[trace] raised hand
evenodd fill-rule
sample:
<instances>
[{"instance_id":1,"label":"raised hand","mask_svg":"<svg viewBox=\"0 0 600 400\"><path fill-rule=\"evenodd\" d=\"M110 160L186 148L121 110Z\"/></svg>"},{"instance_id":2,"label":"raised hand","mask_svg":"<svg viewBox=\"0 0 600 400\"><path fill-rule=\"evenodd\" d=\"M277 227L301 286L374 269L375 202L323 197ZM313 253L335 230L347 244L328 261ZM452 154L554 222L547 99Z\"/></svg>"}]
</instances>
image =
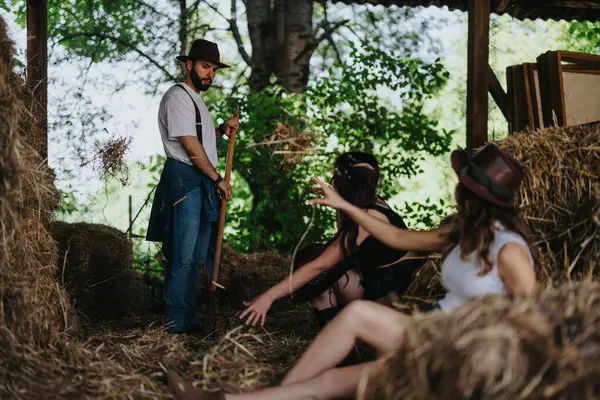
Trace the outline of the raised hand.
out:
<instances>
[{"instance_id":1,"label":"raised hand","mask_svg":"<svg viewBox=\"0 0 600 400\"><path fill-rule=\"evenodd\" d=\"M321 180L317 178L313 177L312 180L317 186L313 187L314 192L322 193L323 197L310 200L310 203L314 205L324 205L336 209L340 209L350 204L340 196L337 191L327 184Z\"/></svg>"}]
</instances>

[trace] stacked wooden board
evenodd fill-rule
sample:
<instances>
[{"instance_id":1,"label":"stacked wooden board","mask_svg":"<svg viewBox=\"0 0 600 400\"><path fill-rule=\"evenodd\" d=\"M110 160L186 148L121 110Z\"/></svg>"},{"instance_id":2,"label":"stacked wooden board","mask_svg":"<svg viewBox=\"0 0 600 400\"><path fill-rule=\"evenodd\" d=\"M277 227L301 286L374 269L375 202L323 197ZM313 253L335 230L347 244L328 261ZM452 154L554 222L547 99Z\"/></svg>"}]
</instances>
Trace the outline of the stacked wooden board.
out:
<instances>
[{"instance_id":1,"label":"stacked wooden board","mask_svg":"<svg viewBox=\"0 0 600 400\"><path fill-rule=\"evenodd\" d=\"M526 63L507 67L507 117L509 124L509 132L517 132L527 129L539 129L550 126L570 126L591 123L600 121L600 56L596 55L563 51L549 51L537 57L536 63Z\"/></svg>"}]
</instances>

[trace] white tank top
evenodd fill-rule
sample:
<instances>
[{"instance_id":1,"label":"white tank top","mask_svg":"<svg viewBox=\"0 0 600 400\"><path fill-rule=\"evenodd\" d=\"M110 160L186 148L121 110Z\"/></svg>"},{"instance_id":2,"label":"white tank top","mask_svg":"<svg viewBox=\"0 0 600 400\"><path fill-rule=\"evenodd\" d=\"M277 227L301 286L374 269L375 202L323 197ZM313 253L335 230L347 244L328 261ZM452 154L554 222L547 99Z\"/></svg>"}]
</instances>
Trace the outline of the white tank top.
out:
<instances>
[{"instance_id":1,"label":"white tank top","mask_svg":"<svg viewBox=\"0 0 600 400\"><path fill-rule=\"evenodd\" d=\"M507 290L498 273L498 254L505 244L513 242L523 246L533 266L533 259L527 244L522 236L514 232L506 230L502 224L498 222L494 223L495 237L490 247L489 258L493 265L491 270L485 275L478 275L482 267L480 263L477 250L472 253L463 261L460 255L460 245L456 245L444 261L441 268L441 280L443 287L447 290L447 294L439 303L442 310L448 312L463 306L474 298L492 294L506 294Z\"/></svg>"}]
</instances>

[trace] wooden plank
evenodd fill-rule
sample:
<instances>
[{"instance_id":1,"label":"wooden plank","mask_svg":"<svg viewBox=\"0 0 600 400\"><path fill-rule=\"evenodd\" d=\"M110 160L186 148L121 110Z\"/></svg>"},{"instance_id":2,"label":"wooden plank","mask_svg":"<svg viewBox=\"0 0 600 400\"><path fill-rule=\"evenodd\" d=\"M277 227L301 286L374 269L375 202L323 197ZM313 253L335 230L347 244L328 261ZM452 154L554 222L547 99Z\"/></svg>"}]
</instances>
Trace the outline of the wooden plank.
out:
<instances>
[{"instance_id":1,"label":"wooden plank","mask_svg":"<svg viewBox=\"0 0 600 400\"><path fill-rule=\"evenodd\" d=\"M489 37L490 11L490 0L468 0L468 67L467 90L467 134L466 143L469 150L477 148L487 142L488 100Z\"/></svg>"},{"instance_id":2,"label":"wooden plank","mask_svg":"<svg viewBox=\"0 0 600 400\"><path fill-rule=\"evenodd\" d=\"M541 103L541 99L539 95L539 85L537 77L537 67L535 63L524 63L526 78L529 83L529 96L531 104L531 108L533 124L532 129L538 129L543 128L542 119Z\"/></svg>"},{"instance_id":3,"label":"wooden plank","mask_svg":"<svg viewBox=\"0 0 600 400\"><path fill-rule=\"evenodd\" d=\"M513 79L515 98L515 119L514 132L522 132L528 125L528 110L526 92L527 91L526 86L524 70L523 65L516 65L513 74Z\"/></svg>"},{"instance_id":4,"label":"wooden plank","mask_svg":"<svg viewBox=\"0 0 600 400\"><path fill-rule=\"evenodd\" d=\"M541 94L544 102L543 104L544 126L554 126L556 123L559 126L565 126L566 122L566 117L563 82L562 80L561 61L560 55L557 52L549 51L538 57L538 66Z\"/></svg>"},{"instance_id":5,"label":"wooden plank","mask_svg":"<svg viewBox=\"0 0 600 400\"><path fill-rule=\"evenodd\" d=\"M48 150L47 129L47 61L47 0L27 0L27 85L32 90L34 99L33 110L37 118L39 134L43 136L34 142L44 143L37 150L47 163Z\"/></svg>"},{"instance_id":6,"label":"wooden plank","mask_svg":"<svg viewBox=\"0 0 600 400\"><path fill-rule=\"evenodd\" d=\"M594 69L600 69L600 56L593 54L582 53L578 52L560 51L556 51L560 57L562 62L569 62L577 65L586 67Z\"/></svg>"},{"instance_id":7,"label":"wooden plank","mask_svg":"<svg viewBox=\"0 0 600 400\"><path fill-rule=\"evenodd\" d=\"M533 106L533 102L531 94L532 84L535 84L529 80L528 64L522 64L521 70L523 86L522 88L524 109L526 110L526 114L524 119L524 123L523 130L529 128L534 129L535 125L533 115L534 115Z\"/></svg>"},{"instance_id":8,"label":"wooden plank","mask_svg":"<svg viewBox=\"0 0 600 400\"><path fill-rule=\"evenodd\" d=\"M514 79L514 66L510 66L506 68L507 86L507 110L508 130L509 134L514 132L515 126L515 120L516 104L515 100Z\"/></svg>"},{"instance_id":9,"label":"wooden plank","mask_svg":"<svg viewBox=\"0 0 600 400\"><path fill-rule=\"evenodd\" d=\"M489 91L496 104L499 108L508 121L507 102L507 95L501 85L495 73L488 64Z\"/></svg>"}]
</instances>

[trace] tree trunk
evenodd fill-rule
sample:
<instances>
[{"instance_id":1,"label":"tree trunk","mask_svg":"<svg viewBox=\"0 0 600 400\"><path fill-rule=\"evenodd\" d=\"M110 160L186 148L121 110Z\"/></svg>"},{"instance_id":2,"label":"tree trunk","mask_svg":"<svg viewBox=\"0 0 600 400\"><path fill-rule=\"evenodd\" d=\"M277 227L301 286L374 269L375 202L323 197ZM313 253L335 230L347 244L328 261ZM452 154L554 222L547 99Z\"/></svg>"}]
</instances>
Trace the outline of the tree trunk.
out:
<instances>
[{"instance_id":1,"label":"tree trunk","mask_svg":"<svg viewBox=\"0 0 600 400\"><path fill-rule=\"evenodd\" d=\"M269 79L273 71L272 60L273 49L275 44L273 39L276 31L276 26L273 20L273 13L270 0L245 0L247 15L249 34L252 46L252 70L249 82L250 87L255 90L260 90L269 85Z\"/></svg>"},{"instance_id":2,"label":"tree trunk","mask_svg":"<svg viewBox=\"0 0 600 400\"><path fill-rule=\"evenodd\" d=\"M314 50L312 17L313 11L313 0L245 0L249 33L252 46L252 71L249 83L252 89L259 91L269 85L271 76L275 75L280 83L289 91L296 92L303 92L306 88L308 80L310 59Z\"/></svg>"},{"instance_id":3,"label":"tree trunk","mask_svg":"<svg viewBox=\"0 0 600 400\"><path fill-rule=\"evenodd\" d=\"M313 51L313 32L312 28L313 0L287 0L285 12L285 38L283 47L279 53L281 60L282 67L280 68L278 76L287 90L299 93L305 90L308 82L310 61Z\"/></svg>"}]
</instances>

